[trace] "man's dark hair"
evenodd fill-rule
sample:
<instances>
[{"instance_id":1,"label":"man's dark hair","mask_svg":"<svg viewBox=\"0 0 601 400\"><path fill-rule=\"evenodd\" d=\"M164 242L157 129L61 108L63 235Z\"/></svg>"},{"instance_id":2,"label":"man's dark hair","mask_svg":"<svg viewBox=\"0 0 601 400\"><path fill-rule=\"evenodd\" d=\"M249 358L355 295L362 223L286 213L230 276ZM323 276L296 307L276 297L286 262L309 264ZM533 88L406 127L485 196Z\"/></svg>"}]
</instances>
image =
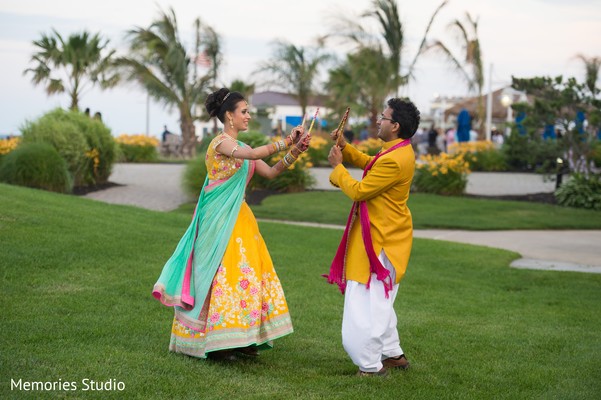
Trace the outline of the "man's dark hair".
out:
<instances>
[{"instance_id":1,"label":"man's dark hair","mask_svg":"<svg viewBox=\"0 0 601 400\"><path fill-rule=\"evenodd\" d=\"M400 128L398 136L399 138L408 139L412 137L416 132L418 128L420 120L420 112L409 99L391 98L386 104L393 110L392 115L392 119L400 125Z\"/></svg>"}]
</instances>

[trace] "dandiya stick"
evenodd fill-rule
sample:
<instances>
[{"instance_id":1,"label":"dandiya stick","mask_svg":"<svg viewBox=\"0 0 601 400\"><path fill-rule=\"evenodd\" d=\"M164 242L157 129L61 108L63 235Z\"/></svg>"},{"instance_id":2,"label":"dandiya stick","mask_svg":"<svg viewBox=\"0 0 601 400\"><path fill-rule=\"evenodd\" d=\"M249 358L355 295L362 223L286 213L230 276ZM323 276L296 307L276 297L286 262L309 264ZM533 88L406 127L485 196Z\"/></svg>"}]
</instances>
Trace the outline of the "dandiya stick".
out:
<instances>
[{"instance_id":1,"label":"dandiya stick","mask_svg":"<svg viewBox=\"0 0 601 400\"><path fill-rule=\"evenodd\" d=\"M310 126L309 130L308 135L310 135L314 124L316 119L318 115L319 109L319 107L317 107L315 114L311 123Z\"/></svg>"},{"instance_id":2,"label":"dandiya stick","mask_svg":"<svg viewBox=\"0 0 601 400\"><path fill-rule=\"evenodd\" d=\"M348 116L350 111L350 107L347 107L347 108L339 125L337 129L337 134L336 145L340 147L340 142L342 134L343 131L347 121Z\"/></svg>"},{"instance_id":3,"label":"dandiya stick","mask_svg":"<svg viewBox=\"0 0 601 400\"><path fill-rule=\"evenodd\" d=\"M303 116L303 117L302 121L301 126L304 128L306 120L306 112Z\"/></svg>"}]
</instances>

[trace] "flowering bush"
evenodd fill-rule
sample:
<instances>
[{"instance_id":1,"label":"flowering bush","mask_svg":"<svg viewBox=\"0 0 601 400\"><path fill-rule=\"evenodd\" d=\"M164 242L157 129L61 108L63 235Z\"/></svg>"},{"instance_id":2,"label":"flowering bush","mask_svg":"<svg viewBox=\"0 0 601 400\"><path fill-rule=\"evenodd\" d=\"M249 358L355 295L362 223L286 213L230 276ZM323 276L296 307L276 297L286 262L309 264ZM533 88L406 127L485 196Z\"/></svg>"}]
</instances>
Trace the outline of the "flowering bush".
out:
<instances>
[{"instance_id":1,"label":"flowering bush","mask_svg":"<svg viewBox=\"0 0 601 400\"><path fill-rule=\"evenodd\" d=\"M90 118L84 114L76 111L66 111L59 108L51 111L34 121L27 121L21 130L22 134L23 144L30 143L47 143L53 146L67 163L67 167L72 177L73 184L77 187L104 183L108 181L116 155L116 144L109 128L100 121Z\"/></svg>"},{"instance_id":2,"label":"flowering bush","mask_svg":"<svg viewBox=\"0 0 601 400\"><path fill-rule=\"evenodd\" d=\"M464 158L469 164L470 169L474 171L503 171L507 170L507 166L503 152L495 147L495 144L490 141L476 141L474 142L464 142L451 144L448 150L450 154L462 154Z\"/></svg>"},{"instance_id":3,"label":"flowering bush","mask_svg":"<svg viewBox=\"0 0 601 400\"><path fill-rule=\"evenodd\" d=\"M125 162L152 162L158 160L158 155L157 148L159 143L158 139L141 134L133 135L122 134L116 139L121 151L121 160Z\"/></svg>"},{"instance_id":4,"label":"flowering bush","mask_svg":"<svg viewBox=\"0 0 601 400\"><path fill-rule=\"evenodd\" d=\"M328 160L328 156L331 145L329 138L325 138L322 136L316 135L312 135L309 149L307 151L308 155L313 166L329 166Z\"/></svg>"},{"instance_id":5,"label":"flowering bush","mask_svg":"<svg viewBox=\"0 0 601 400\"><path fill-rule=\"evenodd\" d=\"M439 155L425 155L420 157L416 166L416 170L413 185L417 191L446 195L459 195L463 193L467 184L467 176L470 172L469 165L461 153L452 154L442 153Z\"/></svg>"},{"instance_id":6,"label":"flowering bush","mask_svg":"<svg viewBox=\"0 0 601 400\"><path fill-rule=\"evenodd\" d=\"M380 150L384 143L381 139L369 138L365 140L353 145L360 151L371 156L375 156Z\"/></svg>"},{"instance_id":7,"label":"flowering bush","mask_svg":"<svg viewBox=\"0 0 601 400\"><path fill-rule=\"evenodd\" d=\"M314 179L307 170L313 166L308 150L300 154L297 160L293 163L289 169L284 171L277 178L270 180L266 180L263 184L265 188L279 191L290 192L297 192L302 191L314 184ZM269 164L273 165L282 159L288 151L282 151L271 156L269 160ZM281 140L279 137L274 137L272 141Z\"/></svg>"},{"instance_id":8,"label":"flowering bush","mask_svg":"<svg viewBox=\"0 0 601 400\"><path fill-rule=\"evenodd\" d=\"M16 149L18 145L20 142L20 138L18 137L12 137L14 138L2 139L0 141L0 156L7 154Z\"/></svg>"}]
</instances>

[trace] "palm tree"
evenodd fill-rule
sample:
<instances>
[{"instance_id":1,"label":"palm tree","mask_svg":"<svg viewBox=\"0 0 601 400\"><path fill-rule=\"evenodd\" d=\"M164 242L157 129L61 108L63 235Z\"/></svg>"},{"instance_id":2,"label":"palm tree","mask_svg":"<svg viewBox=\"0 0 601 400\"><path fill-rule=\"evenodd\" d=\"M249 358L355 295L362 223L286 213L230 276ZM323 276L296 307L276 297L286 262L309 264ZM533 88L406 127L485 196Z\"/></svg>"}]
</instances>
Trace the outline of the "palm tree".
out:
<instances>
[{"instance_id":1,"label":"palm tree","mask_svg":"<svg viewBox=\"0 0 601 400\"><path fill-rule=\"evenodd\" d=\"M478 36L478 18L473 19L467 11L465 17L467 23L463 23L457 19L451 22L447 28L457 34L457 39L461 52L458 56L454 55L450 48L440 40L436 40L431 44L427 46L427 50L433 50L438 51L444 55L452 65L454 70L458 71L465 80L468 87L468 92L475 92L478 96L478 100L476 114L476 119L481 121L483 116L484 110L482 93L484 82L484 75L481 49Z\"/></svg>"},{"instance_id":2,"label":"palm tree","mask_svg":"<svg viewBox=\"0 0 601 400\"><path fill-rule=\"evenodd\" d=\"M599 73L601 66L601 57L587 57L581 54L579 54L574 57L579 59L583 62L585 69L585 85L590 91L594 99L599 91L596 86L596 83L598 79Z\"/></svg>"},{"instance_id":3,"label":"palm tree","mask_svg":"<svg viewBox=\"0 0 601 400\"><path fill-rule=\"evenodd\" d=\"M219 71L223 61L223 55L221 47L221 39L217 32L212 27L208 26L204 27L203 37L199 36L200 31L200 20L197 19L195 23L196 24L197 38L197 46L204 46L204 51L203 55L206 59L209 65L210 65L208 74L211 82L211 90L216 91L219 87L217 83ZM213 133L216 134L218 130L216 116L213 119Z\"/></svg>"},{"instance_id":4,"label":"palm tree","mask_svg":"<svg viewBox=\"0 0 601 400\"><path fill-rule=\"evenodd\" d=\"M390 88L394 86L395 78L393 72L395 67L391 60L384 55L381 48L373 48L363 47L356 52L348 55L344 63L338 67L329 71L329 78L326 84L330 100L328 106L341 115L345 107L350 106L354 115L368 115L370 120L370 136L376 136L376 122L382 106L390 92Z\"/></svg>"},{"instance_id":5,"label":"palm tree","mask_svg":"<svg viewBox=\"0 0 601 400\"><path fill-rule=\"evenodd\" d=\"M399 88L407 84L413 75L413 70L419 57L424 50L428 33L439 11L447 4L448 0L443 0L434 12L431 17L417 51L407 68L403 70L402 56L406 47L404 27L400 19L400 15L395 0L372 0L372 10L364 12L359 20L336 16L336 21L333 25L335 30L327 36L334 37L341 37L361 47L386 49L386 54L392 66L394 92L398 93ZM374 35L368 32L364 23L363 18L374 19L380 30L380 36Z\"/></svg>"},{"instance_id":6,"label":"palm tree","mask_svg":"<svg viewBox=\"0 0 601 400\"><path fill-rule=\"evenodd\" d=\"M241 80L237 79L233 81L232 82L229 87L231 91L236 91L240 93L247 99L249 99L251 95L255 92L255 84L253 83L247 83Z\"/></svg>"},{"instance_id":7,"label":"palm tree","mask_svg":"<svg viewBox=\"0 0 601 400\"><path fill-rule=\"evenodd\" d=\"M200 119L202 113L198 106L203 100L216 78L217 70L215 66L220 60L221 55L218 44L219 38L210 27L201 28L200 19L195 20L195 48L187 50L179 36L176 16L172 8L167 12L161 12L159 17L147 28L138 27L128 32L131 56L120 58L118 63L127 73L130 79L135 80L145 88L151 97L169 107L176 108L179 112L183 142L182 151L184 157L191 157L195 155L196 138L194 121ZM213 68L209 73L200 77L198 75L198 64L202 58L205 63L207 54ZM208 39L203 41L204 33Z\"/></svg>"},{"instance_id":8,"label":"palm tree","mask_svg":"<svg viewBox=\"0 0 601 400\"><path fill-rule=\"evenodd\" d=\"M326 54L321 51L321 47L311 48L298 47L290 43L279 41L275 43L275 48L271 59L260 65L259 72L267 73L271 73L271 78L265 79L265 84L274 84L279 86L286 90L291 94L297 98L302 110L302 115L305 115L309 99L315 92L314 88L317 80L319 67L325 62L330 59L330 55Z\"/></svg>"},{"instance_id":9,"label":"palm tree","mask_svg":"<svg viewBox=\"0 0 601 400\"><path fill-rule=\"evenodd\" d=\"M34 85L45 83L47 95L67 92L71 100L70 109L78 111L80 99L84 92L97 85L104 89L115 86L119 82L119 77L112 68L115 50L109 50L107 46L109 41L101 38L99 34L92 35L86 31L70 35L66 41L54 28L51 35L43 34L40 40L33 41L33 45L39 49L33 55L30 61L35 64L34 68L25 69L24 74L31 73Z\"/></svg>"}]
</instances>

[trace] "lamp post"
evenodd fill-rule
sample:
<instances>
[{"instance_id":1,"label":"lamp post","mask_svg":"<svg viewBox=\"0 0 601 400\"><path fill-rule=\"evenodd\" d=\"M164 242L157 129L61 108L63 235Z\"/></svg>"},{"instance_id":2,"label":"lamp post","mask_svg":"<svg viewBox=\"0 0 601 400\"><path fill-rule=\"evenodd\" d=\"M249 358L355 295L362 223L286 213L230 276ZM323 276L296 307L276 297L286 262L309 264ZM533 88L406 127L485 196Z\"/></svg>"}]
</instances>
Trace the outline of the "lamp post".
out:
<instances>
[{"instance_id":1,"label":"lamp post","mask_svg":"<svg viewBox=\"0 0 601 400\"><path fill-rule=\"evenodd\" d=\"M505 136L508 137L511 131L510 128L510 123L512 122L513 118L513 112L511 106L513 102L512 96L508 94L504 94L501 99L501 104L505 107L507 108L507 118L506 122Z\"/></svg>"}]
</instances>

